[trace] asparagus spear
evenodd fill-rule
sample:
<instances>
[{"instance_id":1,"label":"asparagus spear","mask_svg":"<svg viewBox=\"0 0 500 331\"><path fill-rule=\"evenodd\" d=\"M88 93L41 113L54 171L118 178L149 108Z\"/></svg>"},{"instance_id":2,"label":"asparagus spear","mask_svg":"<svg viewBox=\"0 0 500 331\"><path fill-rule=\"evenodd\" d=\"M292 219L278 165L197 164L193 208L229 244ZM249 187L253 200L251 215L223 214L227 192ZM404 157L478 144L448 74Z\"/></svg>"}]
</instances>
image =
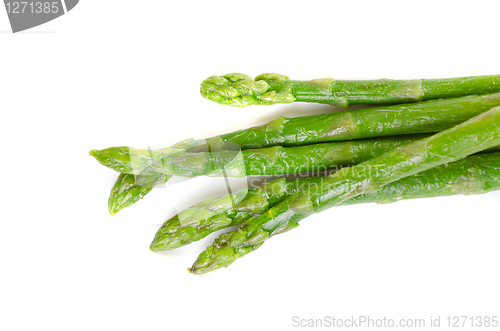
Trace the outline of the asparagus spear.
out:
<instances>
[{"instance_id":1,"label":"asparagus spear","mask_svg":"<svg viewBox=\"0 0 500 331\"><path fill-rule=\"evenodd\" d=\"M246 175L266 175L289 174L301 172L319 172L323 170L356 164L374 157L394 148L418 140L427 134L416 134L403 136L331 143L327 143L289 148L275 147L264 149L241 151L243 160L245 171L230 172L226 171L226 174ZM139 166L133 164L122 166L125 162L120 163L120 169L127 168L132 169L136 172L141 172L143 175L121 175L112 189L108 203L110 215L114 215L120 210L129 206L141 199L150 192L155 182L164 183L168 180L165 176L154 172L149 173L139 168L146 164L162 164L166 163L160 154L147 153L140 151L140 155L151 155L148 160L141 159ZM192 154L190 159L187 155L168 161L175 163L181 161L182 167L174 167L174 169L182 169L182 172L175 172L171 174L182 175L205 175L215 172L216 163L210 160L218 160L217 165L227 161L225 169L230 171L230 165L237 169L242 165L238 162L231 163L231 158L235 156L235 152L217 152L212 154L200 152ZM115 148L114 152L118 152L121 158L128 153L128 148ZM131 156L130 160L137 161L137 157ZM100 152L96 151L95 155L100 159ZM119 163L112 161L111 166ZM107 158L103 157L106 163Z\"/></svg>"},{"instance_id":2,"label":"asparagus spear","mask_svg":"<svg viewBox=\"0 0 500 331\"><path fill-rule=\"evenodd\" d=\"M172 177L164 174L142 175L120 174L111 191L108 201L108 207L110 216L112 216L122 209L128 207L141 199L152 190L155 185L165 183Z\"/></svg>"},{"instance_id":3,"label":"asparagus spear","mask_svg":"<svg viewBox=\"0 0 500 331\"><path fill-rule=\"evenodd\" d=\"M318 186L294 193L283 201L260 216L251 218L241 224L238 230L223 234L201 254L189 270L194 273L204 273L229 265L239 258L258 248L267 239L271 236L297 227L299 221L312 214L343 203L347 200L362 194L373 193L379 190L385 185L443 164L456 161L483 150L500 145L500 106L452 128L416 142L396 149L383 155L350 168L345 168L325 178Z\"/></svg>"},{"instance_id":4,"label":"asparagus spear","mask_svg":"<svg viewBox=\"0 0 500 331\"><path fill-rule=\"evenodd\" d=\"M122 147L115 147L102 150L94 150L90 153L102 164L123 173L149 176L153 176L157 173L189 177L221 174L223 169L226 171L222 174L237 177L242 177L248 175L269 175L292 174L302 172L314 172L356 164L382 154L397 147L419 140L430 134L417 134L383 138L325 143L293 147L284 147L278 146L267 148L238 151L203 152L191 153L184 152L164 154L160 151L151 151Z\"/></svg>"},{"instance_id":5,"label":"asparagus spear","mask_svg":"<svg viewBox=\"0 0 500 331\"><path fill-rule=\"evenodd\" d=\"M500 93L490 95L434 100L418 103L354 110L345 112L292 118L278 118L265 125L235 132L212 138L206 141L184 140L170 148L154 151L133 149L128 147L115 147L102 150L94 150L90 152L99 162L120 172L137 174L142 172L147 176L156 172L194 176L191 165L199 166L202 173L206 173L207 167L213 169L227 163L228 159L234 159L233 170L241 175L244 169L242 162L238 161L239 149L260 148L272 146L288 146L327 142L415 133L438 132L463 122L500 104ZM199 154L199 152L222 151L219 158L209 159L206 154ZM149 174L144 168L149 168Z\"/></svg>"},{"instance_id":6,"label":"asparagus spear","mask_svg":"<svg viewBox=\"0 0 500 331\"><path fill-rule=\"evenodd\" d=\"M226 227L240 224L252 216L258 215L264 212L304 186L314 184L321 180L321 177L303 177L295 180L277 179L251 190L243 190L233 195L227 195L220 198L210 198L182 211L164 223L157 233L150 247L152 251L170 250L180 247L201 239L213 232Z\"/></svg>"},{"instance_id":7,"label":"asparagus spear","mask_svg":"<svg viewBox=\"0 0 500 331\"><path fill-rule=\"evenodd\" d=\"M241 130L202 140L186 139L169 148L162 149L163 153L195 152L263 148L277 146L286 147L316 143L399 135L405 134L438 132L450 128L492 108L500 105L500 93L478 96L468 96L459 98L434 100L416 103L354 110L342 112L291 118L280 117L263 125ZM119 164L119 156L110 156L117 158ZM144 155L149 156L149 151ZM102 157L107 157L103 152Z\"/></svg>"},{"instance_id":8,"label":"asparagus spear","mask_svg":"<svg viewBox=\"0 0 500 331\"><path fill-rule=\"evenodd\" d=\"M222 76L212 76L202 82L200 91L202 96L220 104L243 107L251 105L271 105L279 103L306 102L324 103L347 108L351 105L358 104L394 104L420 101L443 98L453 98L467 95L500 92L500 75L480 76L440 79L394 80L383 79L379 80L360 80L356 81L338 80L328 78L305 81L290 80L288 76L272 73L261 74L253 80L250 76L238 73L232 73Z\"/></svg>"},{"instance_id":9,"label":"asparagus spear","mask_svg":"<svg viewBox=\"0 0 500 331\"><path fill-rule=\"evenodd\" d=\"M150 247L154 251L171 250L199 240L216 231L226 227L239 225L251 217L258 216L297 191L320 183L322 177L306 177L292 180L287 180L280 178L249 191L241 201L234 205L230 204L231 197L212 198L203 201L181 212L165 222L158 231ZM500 190L500 152L487 154L473 155L455 162L441 165L437 167L399 180L382 187L379 191L360 195L344 201L340 204L345 205L368 203L389 203L401 200L443 196L479 194ZM240 192L235 195L243 194Z\"/></svg>"},{"instance_id":10,"label":"asparagus spear","mask_svg":"<svg viewBox=\"0 0 500 331\"><path fill-rule=\"evenodd\" d=\"M230 149L239 146L243 149L268 147L277 145L288 146L321 142L414 133L440 131L462 122L497 105L500 105L500 93L491 95L477 96L470 96L454 99L449 99L430 101L412 104L356 110L345 112L293 118L279 118L264 125L211 138L205 141L186 140L174 145L172 149L163 149L164 153L181 153L186 152L215 151L223 149ZM133 203L149 192L149 188L133 187L128 185L124 188L119 188L120 182L116 182L115 190L119 192L131 192L129 203L121 205L117 202L122 198L115 198L112 193L109 204L111 214ZM128 150L111 149L107 160L106 150L90 152L104 162L120 171L121 163L130 161ZM147 161L140 166L140 155L135 157L136 169L146 167L151 160L151 152L142 151ZM136 177L126 176L142 183L140 175ZM111 162L114 158L117 163ZM150 174L144 174L149 178Z\"/></svg>"},{"instance_id":11,"label":"asparagus spear","mask_svg":"<svg viewBox=\"0 0 500 331\"><path fill-rule=\"evenodd\" d=\"M288 146L320 142L375 137L424 132L435 132L440 131L462 122L500 104L500 93L491 95L477 96L470 96L459 98L430 101L412 104L356 110L345 112L293 118L279 118L264 125L211 138L206 141L185 140L164 151L180 153L179 149L186 152L214 151L225 149L234 149L237 145L243 149L268 147L277 145ZM110 153L112 159L117 159L116 166L120 166L123 161L120 157L127 159L127 152L120 155ZM138 200L132 192L130 203L123 206L114 203L114 213ZM107 163L105 150L99 153L92 151L102 161ZM137 170L147 165L150 160L139 166L140 155L134 158ZM146 195L150 189L137 188L137 195ZM144 155L151 156L151 152L142 151ZM128 190L116 188L119 192ZM116 199L111 195L111 203Z\"/></svg>"}]
</instances>

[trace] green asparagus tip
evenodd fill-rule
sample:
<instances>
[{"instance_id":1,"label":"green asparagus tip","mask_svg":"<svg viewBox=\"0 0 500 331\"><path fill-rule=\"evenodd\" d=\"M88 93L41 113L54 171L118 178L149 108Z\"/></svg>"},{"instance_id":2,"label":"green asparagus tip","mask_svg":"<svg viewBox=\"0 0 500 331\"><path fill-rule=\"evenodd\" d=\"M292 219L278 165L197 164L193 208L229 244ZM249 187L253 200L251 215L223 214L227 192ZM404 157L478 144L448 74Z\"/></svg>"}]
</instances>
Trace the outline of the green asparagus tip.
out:
<instances>
[{"instance_id":1,"label":"green asparagus tip","mask_svg":"<svg viewBox=\"0 0 500 331\"><path fill-rule=\"evenodd\" d=\"M289 77L283 75L271 73L264 74L257 76L254 81L250 76L239 73L232 73L222 76L211 76L202 82L200 92L202 96L217 103L226 105L243 107L248 106L253 104L270 105L278 103L292 103L295 99L292 94L289 84L285 82L289 80Z\"/></svg>"},{"instance_id":2,"label":"green asparagus tip","mask_svg":"<svg viewBox=\"0 0 500 331\"><path fill-rule=\"evenodd\" d=\"M123 200L120 199L120 194L115 194L114 190L113 190L110 197L108 201L108 208L109 216L113 216L117 213L122 209L126 207L126 205L124 206L119 203L121 200L123 204ZM122 173L120 176L124 176Z\"/></svg>"},{"instance_id":3,"label":"green asparagus tip","mask_svg":"<svg viewBox=\"0 0 500 331\"><path fill-rule=\"evenodd\" d=\"M108 208L109 216L113 216L123 208L116 202L116 199L120 196L113 195L114 192L112 191L110 198L108 200ZM122 176L122 175L123 174L119 175Z\"/></svg>"},{"instance_id":4,"label":"green asparagus tip","mask_svg":"<svg viewBox=\"0 0 500 331\"><path fill-rule=\"evenodd\" d=\"M159 247L157 239L158 239L156 235L154 239L151 243L150 246L150 250L154 252L164 250Z\"/></svg>"},{"instance_id":5,"label":"green asparagus tip","mask_svg":"<svg viewBox=\"0 0 500 331\"><path fill-rule=\"evenodd\" d=\"M173 240L170 242L166 243L162 242L162 238L155 238L151 244L150 246L150 250L154 252L159 251L171 250L179 247L182 246L181 242L183 241L179 240Z\"/></svg>"},{"instance_id":6,"label":"green asparagus tip","mask_svg":"<svg viewBox=\"0 0 500 331\"><path fill-rule=\"evenodd\" d=\"M188 267L187 270L189 273L197 275L207 273L214 270L219 269L217 268L197 268L194 266L190 266L192 267Z\"/></svg>"},{"instance_id":7,"label":"green asparagus tip","mask_svg":"<svg viewBox=\"0 0 500 331\"><path fill-rule=\"evenodd\" d=\"M116 162L113 162L107 157L109 153L106 153L106 150L100 150L92 149L89 153L89 155L94 157L97 161L103 165L108 167L112 167Z\"/></svg>"},{"instance_id":8,"label":"green asparagus tip","mask_svg":"<svg viewBox=\"0 0 500 331\"><path fill-rule=\"evenodd\" d=\"M139 165L140 161L135 162L135 163L131 161L130 148L127 146L123 146L119 147L113 147L100 150L93 149L89 153L89 155L94 157L98 162L107 167L119 172L128 174L129 173L135 173L141 171L145 166L144 164L140 164ZM139 153L138 157L144 156ZM148 160L146 155L146 165ZM147 150L144 152L148 152Z\"/></svg>"},{"instance_id":9,"label":"green asparagus tip","mask_svg":"<svg viewBox=\"0 0 500 331\"><path fill-rule=\"evenodd\" d=\"M106 157L103 156L101 150L93 149L89 151L89 155L95 158L98 162L102 163L106 161Z\"/></svg>"},{"instance_id":10,"label":"green asparagus tip","mask_svg":"<svg viewBox=\"0 0 500 331\"><path fill-rule=\"evenodd\" d=\"M161 238L155 236L155 237L150 246L150 250L154 252L159 251L161 251L170 250L174 248L178 248L180 246L175 245L172 247L171 248L168 244L166 245L162 243Z\"/></svg>"},{"instance_id":11,"label":"green asparagus tip","mask_svg":"<svg viewBox=\"0 0 500 331\"><path fill-rule=\"evenodd\" d=\"M201 253L193 264L188 270L190 272L194 274L201 274L210 272L222 268L227 267L236 260L249 253L254 250L258 249L262 244L262 242L254 245L249 245L241 247L230 247L231 236L239 232L228 232L222 234L217 238L212 246L207 247L207 249Z\"/></svg>"}]
</instances>

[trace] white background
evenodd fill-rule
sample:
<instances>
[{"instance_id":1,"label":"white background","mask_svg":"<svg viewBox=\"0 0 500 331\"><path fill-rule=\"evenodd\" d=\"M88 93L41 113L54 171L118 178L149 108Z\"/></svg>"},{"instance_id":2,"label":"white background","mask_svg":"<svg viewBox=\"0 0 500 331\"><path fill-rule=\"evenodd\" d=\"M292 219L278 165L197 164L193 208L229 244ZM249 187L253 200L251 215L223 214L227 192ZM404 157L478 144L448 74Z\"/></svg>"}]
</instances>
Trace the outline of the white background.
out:
<instances>
[{"instance_id":1,"label":"white background","mask_svg":"<svg viewBox=\"0 0 500 331\"><path fill-rule=\"evenodd\" d=\"M305 220L298 229L274 239L226 269L198 277L185 272L200 252L213 241L215 235L176 251L154 254L147 248L160 224L175 213L174 208L222 193L218 181L200 178L155 190L142 201L110 218L107 213L107 197L117 175L88 156L89 149L124 145L159 148L189 137L202 138L264 123L278 116L295 116L332 111L329 106L298 104L269 107L234 108L217 105L199 96L199 83L210 75L238 71L254 76L264 72L278 72L296 79L331 77L341 79L412 78L436 78L500 73L499 1L422 1L296 1L82 1L65 16L23 33L11 34L6 12L0 8L0 102L1 116L0 330L185 330L292 330L292 317L309 318L364 316L375 318L426 318L441 316L442 327L448 315L500 315L499 220L500 192L479 196L441 198L401 202L390 205L367 205L336 208Z\"/></svg>"}]
</instances>

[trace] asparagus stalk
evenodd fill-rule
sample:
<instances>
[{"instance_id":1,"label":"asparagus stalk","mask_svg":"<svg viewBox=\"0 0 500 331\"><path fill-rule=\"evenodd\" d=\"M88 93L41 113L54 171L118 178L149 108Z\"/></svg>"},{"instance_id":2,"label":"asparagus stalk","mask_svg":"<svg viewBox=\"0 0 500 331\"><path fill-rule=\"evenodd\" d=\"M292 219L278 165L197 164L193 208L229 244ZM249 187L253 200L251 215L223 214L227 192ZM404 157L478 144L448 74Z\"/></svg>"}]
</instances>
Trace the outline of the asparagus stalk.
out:
<instances>
[{"instance_id":1,"label":"asparagus stalk","mask_svg":"<svg viewBox=\"0 0 500 331\"><path fill-rule=\"evenodd\" d=\"M169 148L160 150L164 153L199 152L261 148L280 146L286 147L325 142L329 142L419 133L430 133L437 132L450 128L492 108L500 105L500 93L495 94L447 99L434 100L409 104L403 104L383 107L369 108L333 113L291 118L279 117L263 125L241 130L202 140L186 139ZM102 157L107 157L103 152ZM149 156L149 152L144 155Z\"/></svg>"},{"instance_id":2,"label":"asparagus stalk","mask_svg":"<svg viewBox=\"0 0 500 331\"><path fill-rule=\"evenodd\" d=\"M243 159L243 166L238 162L231 162L235 152L195 153L167 161L173 163L182 163L182 167L169 167L177 171L170 174L185 176L207 175L216 172L216 164L225 164L226 174L241 175L267 175L290 174L301 172L319 172L324 170L356 164L372 158L397 147L417 140L425 136L425 134L419 134L377 139L372 139L310 145L289 148L277 147L253 150L245 150L241 152ZM150 155L148 160L141 159L140 166L132 164L132 160L137 161L137 157L133 154L129 159L131 163L123 166L124 162L120 163L120 169L127 168L140 173L140 175L122 174L117 181L111 192L108 203L110 215L114 215L120 210L129 206L141 199L150 192L155 180L159 183L165 183L168 178L158 173L141 170L140 167L149 164L167 164L160 153L147 153L141 150L140 155ZM106 157L100 157L101 151L94 152L98 159L104 160L113 166L119 163L115 161L109 162L109 150L106 150ZM114 148L113 150L122 158L129 150L125 148ZM244 167L244 171L237 170ZM148 165L146 169L152 169ZM153 168L158 170L159 166ZM217 159L217 163L212 161ZM177 169L182 169L181 173Z\"/></svg>"},{"instance_id":3,"label":"asparagus stalk","mask_svg":"<svg viewBox=\"0 0 500 331\"><path fill-rule=\"evenodd\" d=\"M250 76L238 73L233 73L222 76L212 76L202 82L200 91L202 96L220 104L243 107L251 105L271 105L279 103L306 102L324 103L347 108L351 105L360 104L394 104L420 101L443 98L452 98L475 94L486 94L500 91L500 75L479 76L441 79L393 80L386 79L376 80L360 80L356 81L338 80L328 78L305 81L290 80L287 76L271 73L262 74L253 79Z\"/></svg>"},{"instance_id":4,"label":"asparagus stalk","mask_svg":"<svg viewBox=\"0 0 500 331\"><path fill-rule=\"evenodd\" d=\"M237 177L242 177L248 175L271 175L292 174L302 172L313 172L353 165L375 157L395 148L421 139L430 134L418 134L383 138L325 143L293 147L286 147L278 146L267 148L236 151L204 152L192 153L184 152L164 154L160 151L151 151L122 147L115 147L102 150L94 150L90 153L102 164L122 173L149 176L153 176L158 173L188 177L192 177L204 175L218 175L222 174Z\"/></svg>"},{"instance_id":5,"label":"asparagus stalk","mask_svg":"<svg viewBox=\"0 0 500 331\"><path fill-rule=\"evenodd\" d=\"M500 104L500 93L496 94L430 101L412 104L356 110L345 112L293 118L279 118L264 125L211 138L206 141L185 140L175 145L170 149L163 149L165 153L176 153L191 152L214 151L225 149L236 149L261 148L281 145L286 146L353 139L397 135L424 132L435 132L443 130L462 122ZM108 160L107 150L91 152L103 163L121 172L120 165L129 161L128 157L129 153L126 147L121 149L113 149L109 150L110 159ZM132 187L121 189L118 181L115 186L118 192L131 191L130 204L121 205L115 202L116 198L112 195L110 199L110 213L113 214L135 202L150 191L148 188ZM141 166L141 155L134 155L135 168L139 171L155 158L150 151L141 151L146 160ZM135 180L142 182L139 175Z\"/></svg>"},{"instance_id":6,"label":"asparagus stalk","mask_svg":"<svg viewBox=\"0 0 500 331\"><path fill-rule=\"evenodd\" d=\"M239 158L239 149L263 148L273 146L285 147L289 146L367 138L404 134L438 132L463 122L500 104L500 93L491 95L470 96L459 98L434 100L418 103L355 110L344 112L292 118L278 118L265 125L231 133L203 141L185 140L169 148L154 151L133 149L128 147L115 147L102 150L93 150L89 152L102 164L123 173L151 175L155 172L188 176L195 175L190 165L200 166L200 172L204 174L213 170L220 170L220 165L226 165L229 160L234 160L231 169L241 176L245 168ZM220 157L211 159L205 154L198 154L203 151L208 152L221 151ZM273 155L279 155L278 151Z\"/></svg>"},{"instance_id":7,"label":"asparagus stalk","mask_svg":"<svg viewBox=\"0 0 500 331\"><path fill-rule=\"evenodd\" d=\"M110 216L112 216L122 209L130 206L141 199L153 189L155 185L165 183L172 177L164 174L140 175L120 174L111 191L108 201L108 208Z\"/></svg>"},{"instance_id":8,"label":"asparagus stalk","mask_svg":"<svg viewBox=\"0 0 500 331\"><path fill-rule=\"evenodd\" d=\"M165 222L157 232L150 248L154 251L171 250L197 241L218 230L231 226L239 225L251 217L255 217L265 212L299 190L319 184L323 177L306 177L292 180L287 180L280 178L248 191L239 192L235 196L247 194L240 202L234 205L228 202L237 198L227 196L205 200L181 212ZM340 205L346 205L368 203L389 203L401 200L444 196L480 194L500 189L500 152L487 154L473 155L461 160L448 164L444 164L426 171L400 179L383 187L378 192L363 194L344 201Z\"/></svg>"},{"instance_id":9,"label":"asparagus stalk","mask_svg":"<svg viewBox=\"0 0 500 331\"><path fill-rule=\"evenodd\" d=\"M299 221L314 213L342 204L347 200L363 194L376 192L386 185L401 179L447 163L456 161L474 153L500 145L500 107L496 107L487 112L454 127L414 143L398 148L383 155L350 168L345 168L327 177L316 187L296 192L260 216L251 218L241 224L238 230L223 234L201 254L189 270L194 273L204 273L229 265L239 258L258 248L267 239L271 236L297 227Z\"/></svg>"},{"instance_id":10,"label":"asparagus stalk","mask_svg":"<svg viewBox=\"0 0 500 331\"><path fill-rule=\"evenodd\" d=\"M158 231L150 247L152 251L170 250L180 247L201 239L213 232L226 227L240 224L249 218L262 213L282 201L291 194L304 187L319 182L322 177L305 177L294 180L288 180L280 178L250 190L243 190L233 195L227 195L220 198L212 198L205 200L186 209L165 222Z\"/></svg>"},{"instance_id":11,"label":"asparagus stalk","mask_svg":"<svg viewBox=\"0 0 500 331\"><path fill-rule=\"evenodd\" d=\"M141 199L151 191L154 185L163 184L172 176L157 173L153 175L141 175L121 174L115 184L110 194L108 202L109 212L111 216L123 209L130 206ZM337 166L332 168L342 167L342 163L348 164L352 163L353 165L364 161L379 155L384 152L386 146L388 151L397 146L397 140L395 140L396 144L392 145L387 142L375 142L375 148L370 151L363 152L362 146L353 144L351 149L343 149L342 155L338 149L334 148L338 154L334 154L338 159ZM408 143L412 142L413 139L417 140L418 137L422 137L424 135L414 135L408 138ZM312 161L310 169L322 170L320 166L315 166ZM500 148L496 148L487 150L490 152L500 151ZM346 151L352 154L352 159L348 158ZM271 174L271 171L266 172Z\"/></svg>"},{"instance_id":12,"label":"asparagus stalk","mask_svg":"<svg viewBox=\"0 0 500 331\"><path fill-rule=\"evenodd\" d=\"M353 139L386 136L424 132L437 132L462 122L500 104L500 93L496 94L430 101L412 104L356 110L347 112L317 115L293 118L279 118L264 125L234 132L211 138L206 141L185 140L169 148L164 149L163 153L178 153L177 155L188 152L217 151L223 149L236 149L261 148L281 145L286 146ZM112 149L108 152L111 159L107 160L107 150L99 151L91 151L101 162L121 172L120 165L130 161L128 148ZM150 191L148 188L135 187L119 188L120 182L116 182L115 188L119 192L131 191L130 204L119 205L120 198L110 197L110 213L114 214L119 210L135 202ZM141 155L134 155L135 168L139 170L147 166L154 157L151 152L141 151L147 161L140 165ZM139 182L144 181L139 177L126 176ZM143 175L150 177L151 173Z\"/></svg>"}]
</instances>

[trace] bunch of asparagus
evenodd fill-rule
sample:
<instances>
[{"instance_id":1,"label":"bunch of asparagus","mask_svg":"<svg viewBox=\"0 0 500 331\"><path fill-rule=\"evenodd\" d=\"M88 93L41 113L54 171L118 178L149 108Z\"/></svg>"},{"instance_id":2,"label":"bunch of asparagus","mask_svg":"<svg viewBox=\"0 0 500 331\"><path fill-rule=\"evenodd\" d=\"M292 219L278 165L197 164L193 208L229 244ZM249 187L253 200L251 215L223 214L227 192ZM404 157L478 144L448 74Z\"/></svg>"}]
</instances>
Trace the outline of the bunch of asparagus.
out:
<instances>
[{"instance_id":1,"label":"bunch of asparagus","mask_svg":"<svg viewBox=\"0 0 500 331\"><path fill-rule=\"evenodd\" d=\"M111 216L141 199L157 184L164 183L174 175L191 177L203 175L217 176L278 175L317 172L323 170L339 170L329 175L306 177L290 180L280 178L256 188L200 202L166 221L158 231L150 247L154 251L175 249L201 239L213 232L231 226L239 225L238 230L224 233L201 254L189 270L194 273L204 273L229 265L237 259L258 248L270 237L297 227L300 221L311 214L334 206L371 202L384 203L407 199L464 194L478 194L500 189L500 93L486 94L500 91L500 75L431 80L395 81L390 80L368 81L336 81L332 79L313 80L309 82L293 81L282 75L264 74L254 80L243 74L232 74L221 77L211 77L202 83L201 94L217 103L239 106L299 101L328 103L347 107L351 104L393 104L388 106L293 118L280 117L264 125L201 140L187 139L171 147L153 151L116 147L89 152L102 164L120 172L108 202Z\"/></svg>"}]
</instances>

